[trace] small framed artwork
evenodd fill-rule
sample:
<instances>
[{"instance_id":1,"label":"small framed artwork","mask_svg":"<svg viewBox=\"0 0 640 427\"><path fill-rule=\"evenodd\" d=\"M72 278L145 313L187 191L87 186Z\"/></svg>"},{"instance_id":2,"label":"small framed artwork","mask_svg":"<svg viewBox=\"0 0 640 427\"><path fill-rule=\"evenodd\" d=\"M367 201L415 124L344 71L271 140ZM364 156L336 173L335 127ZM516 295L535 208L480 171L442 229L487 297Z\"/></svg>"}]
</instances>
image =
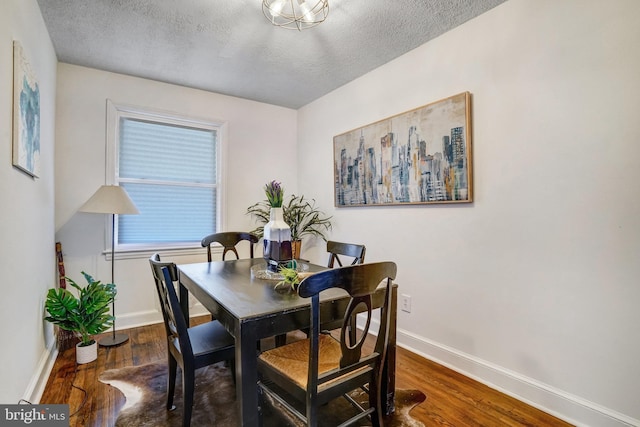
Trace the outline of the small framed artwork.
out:
<instances>
[{"instance_id":1,"label":"small framed artwork","mask_svg":"<svg viewBox=\"0 0 640 427\"><path fill-rule=\"evenodd\" d=\"M465 92L339 135L334 137L335 207L450 203L467 203L472 201L472 175L470 119L470 92Z\"/></svg>"},{"instance_id":2,"label":"small framed artwork","mask_svg":"<svg viewBox=\"0 0 640 427\"><path fill-rule=\"evenodd\" d=\"M14 166L33 177L38 177L40 173L40 91L37 79L32 70L20 43L14 40L13 50L14 56L13 116L13 146L12 161Z\"/></svg>"}]
</instances>

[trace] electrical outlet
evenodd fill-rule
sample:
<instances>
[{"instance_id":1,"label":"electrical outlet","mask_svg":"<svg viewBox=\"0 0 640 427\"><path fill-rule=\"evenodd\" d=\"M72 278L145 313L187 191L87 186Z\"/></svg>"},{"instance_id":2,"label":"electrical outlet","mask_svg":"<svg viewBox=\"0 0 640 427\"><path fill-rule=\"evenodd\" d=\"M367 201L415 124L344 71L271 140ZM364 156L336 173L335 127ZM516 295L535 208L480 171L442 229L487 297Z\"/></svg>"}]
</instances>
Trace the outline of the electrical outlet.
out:
<instances>
[{"instance_id":1,"label":"electrical outlet","mask_svg":"<svg viewBox=\"0 0 640 427\"><path fill-rule=\"evenodd\" d=\"M401 310L405 312L410 313L411 311L411 296L406 294L402 294L401 297Z\"/></svg>"}]
</instances>

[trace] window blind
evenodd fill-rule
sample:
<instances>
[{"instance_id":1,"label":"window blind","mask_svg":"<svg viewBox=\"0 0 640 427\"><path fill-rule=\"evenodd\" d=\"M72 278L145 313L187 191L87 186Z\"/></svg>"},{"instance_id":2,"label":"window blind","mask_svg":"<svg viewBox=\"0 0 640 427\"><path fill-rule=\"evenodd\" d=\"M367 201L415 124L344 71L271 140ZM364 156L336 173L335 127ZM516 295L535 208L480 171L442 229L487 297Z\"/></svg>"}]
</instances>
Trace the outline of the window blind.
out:
<instances>
[{"instance_id":1,"label":"window blind","mask_svg":"<svg viewBox=\"0 0 640 427\"><path fill-rule=\"evenodd\" d=\"M125 188L140 211L140 215L119 215L118 220L118 244L173 243L199 242L205 235L215 232L217 190L216 173L216 130L121 117L119 126L118 165L117 177L120 185Z\"/></svg>"}]
</instances>

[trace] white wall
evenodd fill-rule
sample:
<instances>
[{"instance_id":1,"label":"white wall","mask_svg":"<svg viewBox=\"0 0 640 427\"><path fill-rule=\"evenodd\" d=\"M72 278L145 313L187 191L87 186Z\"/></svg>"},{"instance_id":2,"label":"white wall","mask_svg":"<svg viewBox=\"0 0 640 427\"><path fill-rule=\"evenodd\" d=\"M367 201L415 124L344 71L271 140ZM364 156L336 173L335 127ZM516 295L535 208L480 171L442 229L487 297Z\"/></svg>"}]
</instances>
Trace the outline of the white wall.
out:
<instances>
[{"instance_id":1,"label":"white wall","mask_svg":"<svg viewBox=\"0 0 640 427\"><path fill-rule=\"evenodd\" d=\"M54 230L54 134L56 58L36 0L4 0L0 5L0 195L2 207L0 211L0 254L2 277L2 296L0 300L0 316L2 349L0 356L0 403L17 403L21 399L33 399L38 378L32 378L35 372L42 372L47 362L47 347L53 344L51 325L45 325L43 318L43 305L47 288L55 286L56 272ZM41 123L40 135L41 153L41 175L35 180L12 166L12 106L13 78L13 40L19 41L39 82Z\"/></svg>"},{"instance_id":2,"label":"white wall","mask_svg":"<svg viewBox=\"0 0 640 427\"><path fill-rule=\"evenodd\" d=\"M110 280L111 265L102 253L110 244L110 237L105 232L106 215L78 213L78 209L105 181L105 157L106 101L175 113L184 116L223 121L226 126L225 147L227 192L224 204L225 230L249 230L255 227L252 218L245 214L247 206L264 199L263 185L274 179L281 180L287 191L295 192L297 180L296 151L296 111L257 102L61 63L58 67L58 85L56 129L56 238L62 243L67 275L83 282L80 272L84 270L101 280ZM136 257L116 260L115 279L118 289L116 305L117 328L124 328L161 320L148 260L150 252ZM161 258L181 263L206 261L206 253L200 248L199 253L183 256L174 252L164 253Z\"/></svg>"},{"instance_id":3,"label":"white wall","mask_svg":"<svg viewBox=\"0 0 640 427\"><path fill-rule=\"evenodd\" d=\"M367 244L367 261L392 260L398 262L400 291L413 297L413 312L399 312L400 343L575 422L597 426L640 424L640 407L637 390L640 382L640 343L638 339L640 288L640 199L637 192L640 179L640 123L638 119L640 92L640 2L633 0L510 0L485 14L391 62L299 110L298 128L299 188L335 217L333 239ZM392 207L333 208L333 136L464 91L472 93L473 153L475 201L471 204ZM324 260L323 249L318 247L307 257Z\"/></svg>"}]
</instances>

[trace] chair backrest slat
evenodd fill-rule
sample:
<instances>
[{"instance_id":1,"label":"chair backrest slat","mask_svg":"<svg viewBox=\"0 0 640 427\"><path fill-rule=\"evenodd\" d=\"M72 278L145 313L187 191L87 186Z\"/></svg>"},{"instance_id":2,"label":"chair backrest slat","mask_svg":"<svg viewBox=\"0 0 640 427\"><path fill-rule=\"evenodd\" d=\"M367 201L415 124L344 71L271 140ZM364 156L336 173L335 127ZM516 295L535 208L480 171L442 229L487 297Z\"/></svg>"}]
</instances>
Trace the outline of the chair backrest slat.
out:
<instances>
[{"instance_id":1,"label":"chair backrest slat","mask_svg":"<svg viewBox=\"0 0 640 427\"><path fill-rule=\"evenodd\" d=\"M208 262L212 261L211 245L214 243L220 244L223 248L222 260L225 260L227 252L233 252L238 260L240 258L236 248L237 244L243 241L248 241L250 245L249 249L251 258L254 258L254 245L259 240L257 236L248 232L220 232L209 235L202 239L201 243L202 247L207 247L207 256Z\"/></svg>"},{"instance_id":2,"label":"chair backrest slat","mask_svg":"<svg viewBox=\"0 0 640 427\"><path fill-rule=\"evenodd\" d=\"M336 263L341 267L343 266L342 260L340 256L352 257L353 259L350 265L355 265L364 263L366 248L364 245L347 243L332 241L327 241L327 251L329 254L328 267L333 268Z\"/></svg>"}]
</instances>

